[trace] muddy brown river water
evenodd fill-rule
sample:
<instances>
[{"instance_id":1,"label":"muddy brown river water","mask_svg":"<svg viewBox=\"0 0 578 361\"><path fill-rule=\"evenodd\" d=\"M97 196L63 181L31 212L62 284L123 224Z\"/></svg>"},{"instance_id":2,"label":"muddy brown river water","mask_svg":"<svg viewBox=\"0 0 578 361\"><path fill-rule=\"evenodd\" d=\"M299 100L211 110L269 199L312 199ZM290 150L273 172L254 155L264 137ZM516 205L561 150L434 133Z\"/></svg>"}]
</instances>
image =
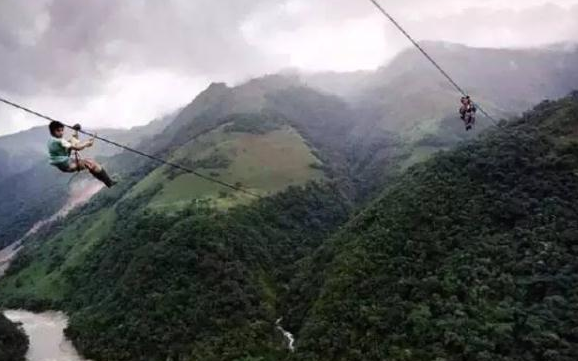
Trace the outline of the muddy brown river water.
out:
<instances>
[{"instance_id":1,"label":"muddy brown river water","mask_svg":"<svg viewBox=\"0 0 578 361\"><path fill-rule=\"evenodd\" d=\"M37 314L25 311L13 310L4 311L5 316L12 321L22 323L24 330L29 337L30 343L30 347L27 354L27 361L86 361L77 352L71 342L66 339L63 332L67 325L67 318L63 313L57 312L49 312Z\"/></svg>"}]
</instances>

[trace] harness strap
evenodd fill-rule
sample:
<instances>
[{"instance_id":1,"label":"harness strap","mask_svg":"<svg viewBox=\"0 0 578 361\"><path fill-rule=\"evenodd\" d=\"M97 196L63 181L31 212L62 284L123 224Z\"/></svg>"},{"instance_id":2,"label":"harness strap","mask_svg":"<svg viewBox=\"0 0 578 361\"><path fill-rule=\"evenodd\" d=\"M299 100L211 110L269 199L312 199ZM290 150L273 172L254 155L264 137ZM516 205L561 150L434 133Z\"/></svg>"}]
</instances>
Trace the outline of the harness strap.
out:
<instances>
[{"instance_id":1,"label":"harness strap","mask_svg":"<svg viewBox=\"0 0 578 361\"><path fill-rule=\"evenodd\" d=\"M76 164L76 171L77 173L81 171L80 166L80 155L78 151L74 151L74 155Z\"/></svg>"},{"instance_id":2,"label":"harness strap","mask_svg":"<svg viewBox=\"0 0 578 361\"><path fill-rule=\"evenodd\" d=\"M76 169L75 173L69 180L67 184L69 186L76 177L77 176L81 173L80 164L81 157L79 152L78 151L74 151L74 156L76 164Z\"/></svg>"}]
</instances>

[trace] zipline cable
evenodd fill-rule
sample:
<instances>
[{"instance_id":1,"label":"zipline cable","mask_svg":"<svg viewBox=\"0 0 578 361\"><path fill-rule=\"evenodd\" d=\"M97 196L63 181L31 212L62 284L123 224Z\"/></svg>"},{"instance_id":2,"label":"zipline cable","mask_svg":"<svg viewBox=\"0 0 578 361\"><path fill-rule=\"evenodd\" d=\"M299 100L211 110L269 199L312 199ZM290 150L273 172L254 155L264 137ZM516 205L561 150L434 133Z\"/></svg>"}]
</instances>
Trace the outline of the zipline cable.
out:
<instances>
[{"instance_id":1,"label":"zipline cable","mask_svg":"<svg viewBox=\"0 0 578 361\"><path fill-rule=\"evenodd\" d=\"M245 189L202 174L192 169L176 163L168 161L159 157L145 153L135 149L82 130L78 132L125 150L177 169L187 172L207 181L214 183L233 190L238 191L257 198L261 198L261 196ZM382 5L376 0L369 0L421 53L422 53L462 96L467 96L468 94L437 62L401 25L392 15L388 13ZM8 105L41 118L51 121L57 120L8 100L0 97L0 101ZM498 128L509 133L506 129L502 128L497 120L487 112L478 104L474 102L475 105L480 112L493 122ZM68 129L75 129L71 126L63 123Z\"/></svg>"},{"instance_id":2,"label":"zipline cable","mask_svg":"<svg viewBox=\"0 0 578 361\"><path fill-rule=\"evenodd\" d=\"M391 14L387 12L381 4L376 0L369 0L402 34L437 68L437 69L458 91L458 92L464 96L468 96L467 92L439 65L435 59L427 53L423 47L411 36ZM501 129L504 129L499 126L499 121L497 120L487 112L478 104L474 102L475 105L480 111L483 114L489 119L497 126Z\"/></svg>"},{"instance_id":3,"label":"zipline cable","mask_svg":"<svg viewBox=\"0 0 578 361\"><path fill-rule=\"evenodd\" d=\"M233 190L238 191L256 198L263 198L258 194L245 189L211 177L205 175L185 166L164 159L153 155L148 154L138 150L83 130L79 130L80 133L109 144L122 149L150 159L174 168L187 172L207 181L214 183ZM0 98L0 102L1 102L18 109L49 121L58 121L50 116L45 115L1 97ZM72 126L63 123L65 127L74 130Z\"/></svg>"}]
</instances>

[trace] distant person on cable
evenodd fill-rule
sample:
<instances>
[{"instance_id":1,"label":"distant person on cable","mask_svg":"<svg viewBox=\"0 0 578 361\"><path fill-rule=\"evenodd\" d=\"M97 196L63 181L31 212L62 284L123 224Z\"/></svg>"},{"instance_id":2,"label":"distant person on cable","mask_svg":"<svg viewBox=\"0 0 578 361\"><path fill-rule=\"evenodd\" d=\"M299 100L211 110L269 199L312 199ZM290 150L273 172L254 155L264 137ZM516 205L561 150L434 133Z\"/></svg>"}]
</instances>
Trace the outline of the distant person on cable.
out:
<instances>
[{"instance_id":1,"label":"distant person on cable","mask_svg":"<svg viewBox=\"0 0 578 361\"><path fill-rule=\"evenodd\" d=\"M67 173L78 172L87 169L94 177L102 182L109 188L117 184L108 175L102 166L96 162L90 159L80 159L78 156L74 159L70 157L73 150L77 152L92 147L94 143L94 139L90 139L85 142L79 142L77 133L80 129L80 125L75 125L76 135L69 140L63 139L65 127L64 124L57 121L52 121L49 125L49 129L51 138L48 143L48 148L50 163L61 171Z\"/></svg>"},{"instance_id":2,"label":"distant person on cable","mask_svg":"<svg viewBox=\"0 0 578 361\"><path fill-rule=\"evenodd\" d=\"M476 116L476 112L477 110L474 104L471 100L469 96L461 97L461 106L459 111L461 118L464 122L467 131L471 130L475 124Z\"/></svg>"}]
</instances>

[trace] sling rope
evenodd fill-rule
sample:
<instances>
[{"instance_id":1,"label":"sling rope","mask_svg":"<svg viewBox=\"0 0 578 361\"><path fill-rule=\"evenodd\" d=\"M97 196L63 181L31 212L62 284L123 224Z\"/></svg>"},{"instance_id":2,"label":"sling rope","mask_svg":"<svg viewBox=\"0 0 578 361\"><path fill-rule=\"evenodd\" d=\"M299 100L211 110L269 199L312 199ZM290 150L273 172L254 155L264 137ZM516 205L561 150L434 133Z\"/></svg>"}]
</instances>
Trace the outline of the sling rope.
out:
<instances>
[{"instance_id":1,"label":"sling rope","mask_svg":"<svg viewBox=\"0 0 578 361\"><path fill-rule=\"evenodd\" d=\"M97 135L80 129L79 132L90 137L101 141L122 149L150 159L163 164L186 172L205 180L236 191L243 193L256 198L262 198L259 194L255 193L243 188L205 175L193 169L187 167L144 152L138 150ZM0 102L1 102L30 114L49 121L58 121L53 118L13 102L4 98L0 97ZM74 130L74 127L63 123L64 127Z\"/></svg>"}]
</instances>

